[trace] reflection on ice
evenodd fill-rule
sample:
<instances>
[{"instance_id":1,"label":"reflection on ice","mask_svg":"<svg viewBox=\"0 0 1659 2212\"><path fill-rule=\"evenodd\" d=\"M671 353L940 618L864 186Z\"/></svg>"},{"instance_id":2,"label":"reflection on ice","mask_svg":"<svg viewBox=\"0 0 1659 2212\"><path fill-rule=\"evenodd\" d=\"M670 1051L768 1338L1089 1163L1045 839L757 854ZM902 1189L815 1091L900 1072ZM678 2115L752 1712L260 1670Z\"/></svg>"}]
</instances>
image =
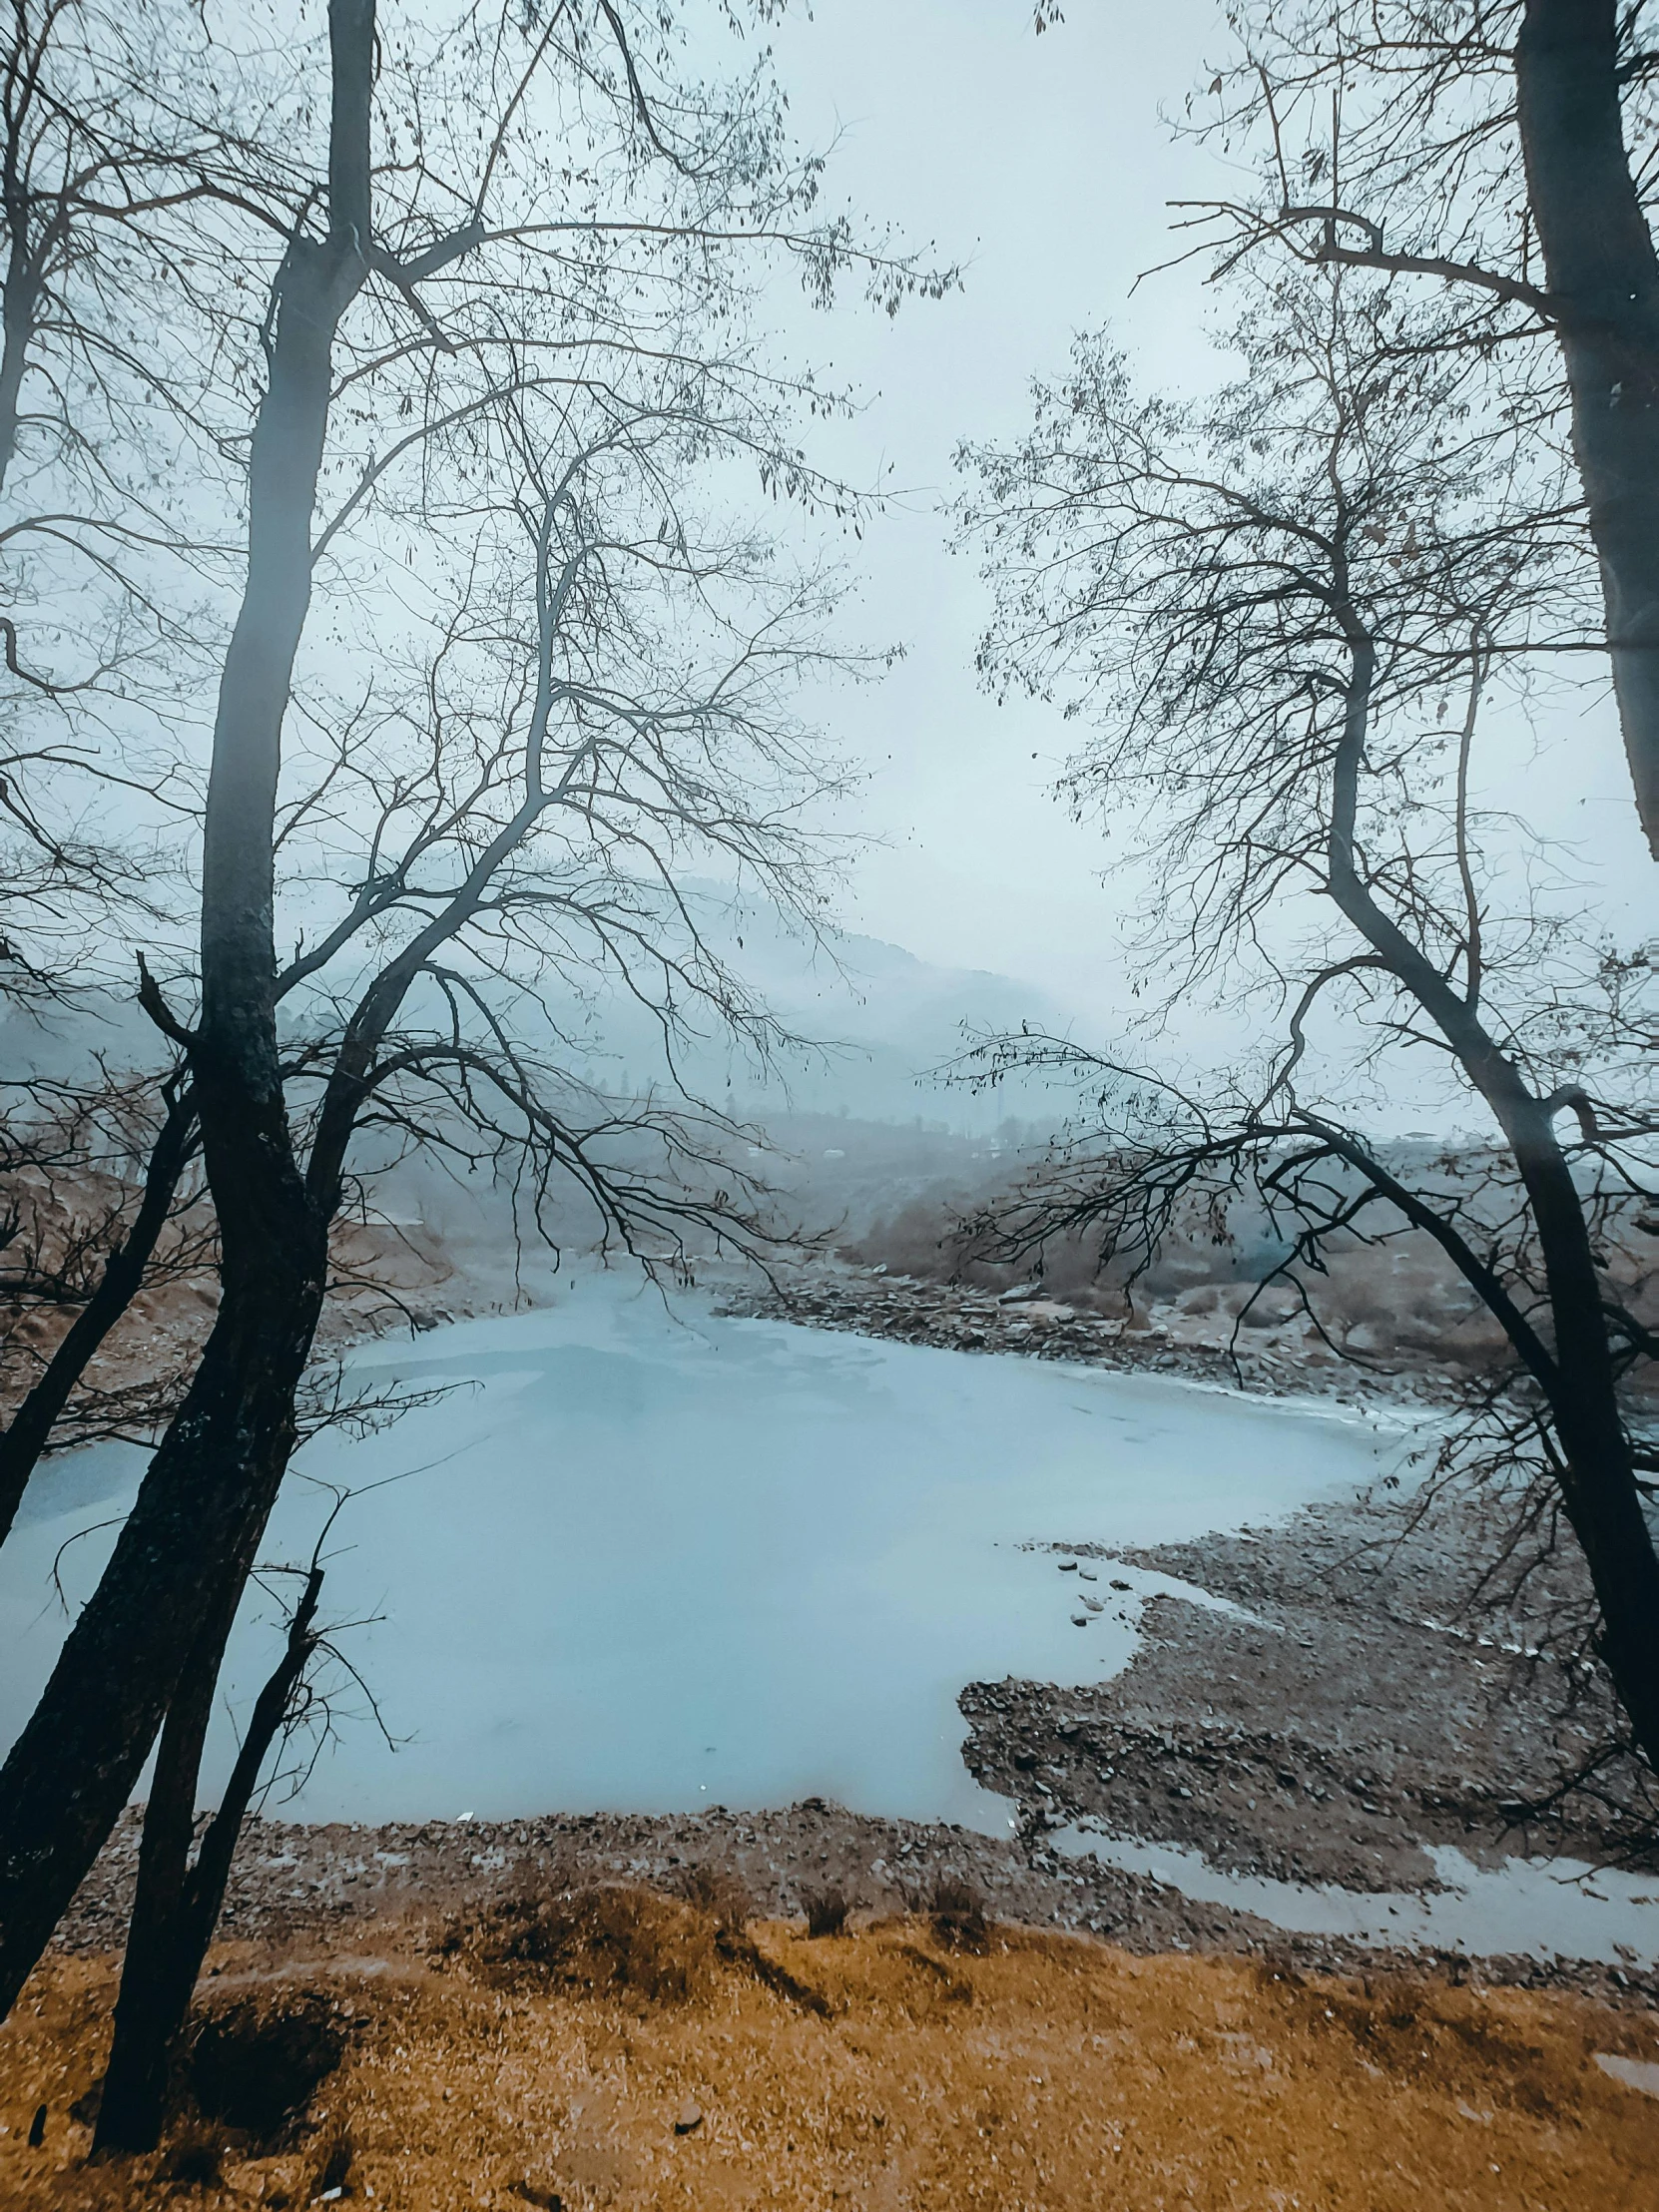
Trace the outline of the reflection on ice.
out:
<instances>
[{"instance_id":1,"label":"reflection on ice","mask_svg":"<svg viewBox=\"0 0 1659 2212\"><path fill-rule=\"evenodd\" d=\"M1007 1830L1008 1804L978 1788L962 1766L958 1690L976 1677L1092 1682L1123 1665L1133 1646L1132 1612L1106 1611L1075 1627L1076 1582L1029 1542L1152 1543L1258 1519L1370 1478L1399 1447L1354 1419L1255 1402L1160 1380L716 1319L691 1297L673 1306L614 1278L586 1278L550 1310L450 1327L409 1346L368 1348L358 1370L475 1382L362 1441L323 1436L302 1454L264 1549L271 1561L307 1556L328 1504L314 1482L358 1488L335 1527L324 1602L336 1619L380 1617L345 1640L401 1748L391 1753L365 1716L349 1723L292 1808L299 1817L370 1820L600 1808L651 1811L773 1805L818 1792L859 1811ZM74 1530L120 1511L139 1457L105 1451L48 1467L32 1524L0 1553L0 1730L9 1740L48 1670L64 1621L48 1594L52 1556ZM268 1602L240 1626L231 1669L231 1704L245 1703L271 1662ZM86 1594L114 1536L105 1531L73 1546L62 1569L72 1604Z\"/></svg>"}]
</instances>

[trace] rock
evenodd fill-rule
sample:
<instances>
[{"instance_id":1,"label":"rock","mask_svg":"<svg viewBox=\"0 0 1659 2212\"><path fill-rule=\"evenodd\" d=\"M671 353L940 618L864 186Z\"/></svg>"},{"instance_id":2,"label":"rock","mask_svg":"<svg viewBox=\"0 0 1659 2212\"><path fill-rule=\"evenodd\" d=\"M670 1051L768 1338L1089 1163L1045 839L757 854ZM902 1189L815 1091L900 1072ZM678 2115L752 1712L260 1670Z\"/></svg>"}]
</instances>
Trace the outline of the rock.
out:
<instances>
[{"instance_id":1,"label":"rock","mask_svg":"<svg viewBox=\"0 0 1659 2212\"><path fill-rule=\"evenodd\" d=\"M704 2118L703 2112L696 2102L688 2098L684 2101L674 2122L674 2132L678 2135L688 2135L701 2126Z\"/></svg>"}]
</instances>

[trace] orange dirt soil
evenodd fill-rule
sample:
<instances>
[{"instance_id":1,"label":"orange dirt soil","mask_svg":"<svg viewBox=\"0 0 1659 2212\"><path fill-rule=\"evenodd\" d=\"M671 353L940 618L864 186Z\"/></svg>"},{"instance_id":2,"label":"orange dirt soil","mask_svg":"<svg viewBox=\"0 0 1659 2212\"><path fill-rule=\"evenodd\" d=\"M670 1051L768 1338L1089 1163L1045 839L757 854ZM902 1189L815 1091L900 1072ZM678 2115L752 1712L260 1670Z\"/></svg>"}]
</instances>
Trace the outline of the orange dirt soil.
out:
<instances>
[{"instance_id":1,"label":"orange dirt soil","mask_svg":"<svg viewBox=\"0 0 1659 2212\"><path fill-rule=\"evenodd\" d=\"M388 1918L271 1947L239 1942L216 1948L200 2011L258 2039L309 2009L344 2045L297 2115L261 2135L226 2118L236 2101L185 2111L159 2155L88 2165L87 2096L102 2069L116 1966L108 1956L53 1957L0 2033L0 2208L296 2207L320 2200L396 2212L782 2207L1060 2212L1626 2212L1659 2205L1659 2101L1607 2074L1595 2055L1659 2059L1656 2023L1579 1997L1424 1978L1307 1978L1258 1960L1192 1955L1132 1956L1097 1940L992 1925L977 1949L954 1948L926 1919L890 1920L814 1941L796 1924L753 1923L746 1936L700 1909L637 1890L587 1892L591 1942L536 1944L480 1942L479 1930Z\"/></svg>"}]
</instances>

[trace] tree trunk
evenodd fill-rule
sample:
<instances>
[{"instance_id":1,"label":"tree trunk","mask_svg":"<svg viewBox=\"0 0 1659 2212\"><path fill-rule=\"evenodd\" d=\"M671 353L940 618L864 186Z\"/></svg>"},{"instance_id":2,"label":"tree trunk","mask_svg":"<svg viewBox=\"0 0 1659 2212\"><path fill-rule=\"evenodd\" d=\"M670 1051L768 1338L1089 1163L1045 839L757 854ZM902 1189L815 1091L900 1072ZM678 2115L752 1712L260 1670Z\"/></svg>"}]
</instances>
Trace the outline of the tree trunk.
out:
<instances>
[{"instance_id":1,"label":"tree trunk","mask_svg":"<svg viewBox=\"0 0 1659 2212\"><path fill-rule=\"evenodd\" d=\"M17 449L21 389L43 299L45 284L45 264L50 242L32 241L30 200L16 173L14 159L7 158L3 183L5 209L10 242L5 278L0 285L0 491L4 486Z\"/></svg>"},{"instance_id":2,"label":"tree trunk","mask_svg":"<svg viewBox=\"0 0 1659 2212\"><path fill-rule=\"evenodd\" d=\"M195 1108L188 1094L173 1102L151 1155L143 1198L129 1235L107 1258L100 1282L0 1437L0 1545L10 1532L28 1482L58 1418L97 1351L132 1302L168 1217L181 1174L194 1146Z\"/></svg>"},{"instance_id":3,"label":"tree trunk","mask_svg":"<svg viewBox=\"0 0 1659 2212\"><path fill-rule=\"evenodd\" d=\"M166 2114L174 2056L206 1953L219 1919L235 1849L267 1755L281 1729L317 1641L313 1623L323 1573L313 1566L288 1628L282 1659L260 1693L218 1812L205 1835L194 1869L189 1866L202 1754L229 1623L222 1616L200 1637L164 1727L155 1780L147 1812L111 2055L103 2085L93 2150L148 2151L156 2146Z\"/></svg>"},{"instance_id":4,"label":"tree trunk","mask_svg":"<svg viewBox=\"0 0 1659 2212\"><path fill-rule=\"evenodd\" d=\"M197 1972L184 1934L188 1918L189 1856L194 1833L201 1760L229 1624L222 1611L197 1640L164 1724L144 1826L121 1984L114 2017L114 2042L103 2085L92 2151L154 2149L167 2107L170 2069L177 2028L187 2011Z\"/></svg>"},{"instance_id":5,"label":"tree trunk","mask_svg":"<svg viewBox=\"0 0 1659 2212\"><path fill-rule=\"evenodd\" d=\"M270 1290L257 1300L229 1292L185 1403L158 1451L98 1588L76 1622L40 1702L0 1773L0 2009L7 2011L128 1800L206 1618L240 1595L293 1444L293 1399L321 1297L322 1255L318 1239L311 1270L295 1281L306 1254L273 1255Z\"/></svg>"},{"instance_id":6,"label":"tree trunk","mask_svg":"<svg viewBox=\"0 0 1659 2212\"><path fill-rule=\"evenodd\" d=\"M203 848L202 1021L190 1049L207 1175L220 1224L223 1305L188 1397L159 1448L100 1586L74 1626L41 1701L0 1774L0 2016L10 2005L126 1803L202 1629L221 1607L233 1616L293 1445L294 1395L321 1308L325 1276L327 1215L308 1198L295 1157L280 1080L275 1017L275 816L282 723L310 590L310 525L331 397L332 347L339 320L367 275L374 0L329 0L331 96L327 238L293 238L280 271L271 368L251 444L248 578L221 679Z\"/></svg>"},{"instance_id":7,"label":"tree trunk","mask_svg":"<svg viewBox=\"0 0 1659 2212\"><path fill-rule=\"evenodd\" d=\"M1487 1031L1476 1010L1380 907L1355 860L1359 775L1370 724L1377 660L1375 645L1351 599L1336 602L1352 654L1343 739L1334 758L1328 853L1329 887L1334 902L1439 1030L1472 1088L1485 1101L1503 1133L1527 1194L1543 1255L1554 1342L1551 1353L1534 1357L1519 1316L1492 1310L1547 1397L1567 1464L1560 1482L1562 1502L1589 1569L1603 1625L1600 1650L1643 1755L1659 1774L1659 1560L1637 1488L1631 1446L1620 1415L1607 1320L1583 1206L1555 1133L1552 1113Z\"/></svg>"},{"instance_id":8,"label":"tree trunk","mask_svg":"<svg viewBox=\"0 0 1659 2212\"><path fill-rule=\"evenodd\" d=\"M1659 857L1659 260L1634 184L1623 133L1617 65L1615 0L1528 0L1516 48L1517 107L1530 208L1542 251L1548 291L1557 304L1559 336L1570 394L1573 443L1601 573L1613 682L1642 825L1655 857Z\"/></svg>"},{"instance_id":9,"label":"tree trunk","mask_svg":"<svg viewBox=\"0 0 1659 2212\"><path fill-rule=\"evenodd\" d=\"M1588 1566L1602 1620L1600 1651L1638 1743L1653 1770L1659 1774L1659 1560L1636 1483L1630 1443L1620 1415L1608 1330L1581 1200L1544 1108L1533 1106L1534 1127L1512 1133L1511 1142L1532 1205L1551 1304L1557 1378L1549 1399L1567 1464L1561 1482L1563 1505Z\"/></svg>"}]
</instances>

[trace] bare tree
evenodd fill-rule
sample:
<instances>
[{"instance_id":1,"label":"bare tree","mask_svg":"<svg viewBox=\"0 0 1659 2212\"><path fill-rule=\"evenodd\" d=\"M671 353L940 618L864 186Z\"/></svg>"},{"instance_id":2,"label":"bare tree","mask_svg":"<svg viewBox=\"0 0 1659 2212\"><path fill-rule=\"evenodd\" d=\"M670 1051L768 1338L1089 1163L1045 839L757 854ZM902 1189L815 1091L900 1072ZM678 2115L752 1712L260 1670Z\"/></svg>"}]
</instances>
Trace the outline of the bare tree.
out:
<instances>
[{"instance_id":1,"label":"bare tree","mask_svg":"<svg viewBox=\"0 0 1659 2212\"><path fill-rule=\"evenodd\" d=\"M1221 268L1272 242L1309 264L1386 272L1438 311L1430 324L1417 317L1414 344L1469 349L1542 445L1570 447L1601 587L1599 620L1579 634L1557 625L1553 650L1608 658L1642 827L1659 856L1659 262L1652 231L1659 121L1650 8L1607 0L1505 0L1471 9L1426 0L1300 0L1293 6L1244 3L1230 12L1240 49L1188 107L1187 125L1235 154L1246 146L1258 155L1260 188L1246 200L1188 207Z\"/></svg>"},{"instance_id":2,"label":"bare tree","mask_svg":"<svg viewBox=\"0 0 1659 2212\"><path fill-rule=\"evenodd\" d=\"M0 849L5 855L0 991L29 1001L109 977L98 957L119 926L156 925L167 913L153 835L194 803L186 761L172 737L181 704L211 669L212 625L201 602L234 547L203 532L202 479L223 470L210 332L194 300L196 232L215 195L283 174L281 154L262 158L229 118L236 101L208 92L227 66L203 13L148 1L112 8L87 0L11 0L0 20L0 685L9 728L0 750Z\"/></svg>"},{"instance_id":3,"label":"bare tree","mask_svg":"<svg viewBox=\"0 0 1659 2212\"><path fill-rule=\"evenodd\" d=\"M119 1411L103 1391L87 1397L87 1372L145 1284L176 1283L210 1274L214 1257L212 1226L189 1172L199 1141L188 1085L176 1069L158 1087L146 1080L74 1086L17 1083L32 1110L22 1117L14 1098L0 1163L8 1234L0 1252L0 1297L7 1311L0 1353L26 1376L0 1436L0 1544L9 1534L30 1477L47 1447L86 1441L153 1408L157 1379L149 1376L118 1392Z\"/></svg>"},{"instance_id":4,"label":"bare tree","mask_svg":"<svg viewBox=\"0 0 1659 2212\"><path fill-rule=\"evenodd\" d=\"M746 329L746 270L759 247L796 257L815 291L858 266L882 298L939 282L812 218L818 165L791 156L766 73L720 97L675 90L670 48L651 11L609 5L377 35L372 0L329 0L325 145L301 189L217 196L213 221L262 227L276 251L247 455L247 569L220 681L204 826L199 969L143 976L142 1003L187 1063L220 1242L221 1303L184 1404L162 1440L109 1564L6 1766L0 1826L0 2003L9 2004L121 1808L180 1685L211 1678L295 1439L295 1399L325 1296L328 1232L346 1200L358 1132L383 1126L441 1145L465 1129L542 1184L569 1175L635 1251L676 1264L692 1231L745 1244L756 1236L741 1178L720 1167L718 1113L649 1098L630 1114L592 1098L563 1064L557 1007L535 1027L527 1011L550 977L601 976L653 1008L668 1046L707 1019L764 1052L776 1029L718 957L679 881L698 857L775 895L809 927L817 914L816 812L837 781L784 705L826 602L821 581L790 578L749 528L697 523L687 487L740 462L792 497L848 510L793 443L793 412L821 395L768 369ZM284 789L284 729L295 712L322 734L323 767ZM297 949L278 957L278 870L290 857Z\"/></svg>"},{"instance_id":5,"label":"bare tree","mask_svg":"<svg viewBox=\"0 0 1659 2212\"><path fill-rule=\"evenodd\" d=\"M1061 698L1093 727L1070 772L1073 799L1118 823L1139 810L1159 920L1146 955L1162 950L1189 1010L1207 978L1234 1008L1252 1001L1278 1041L1233 1077L1191 1082L1056 1040L1013 1038L987 1049L986 1070L1038 1061L1082 1076L1097 1116L979 1231L1004 1257L1086 1228L1132 1278L1186 1207L1249 1189L1284 1236L1282 1267L1317 1322L1327 1255L1371 1237L1429 1239L1502 1329L1512 1354L1456 1447L1523 1487L1539 1485L1576 1536L1595 1593L1597 1647L1643 1758L1659 1765L1659 1571L1640 1478L1659 1469L1651 1428L1656 1332L1620 1291L1608 1245L1652 1196L1658 1128L1642 1073L1652 1036L1650 964L1589 937L1532 892L1517 830L1480 806L1482 717L1571 560L1543 521L1531 472L1497 478L1468 360L1417 345L1385 287L1333 271L1281 276L1234 332L1245 374L1210 403L1188 407L1135 393L1120 357L1083 339L1066 384L1040 390L1036 430L1016 449L972 453L984 490L971 509L999 606L983 655L990 678ZM1448 1110L1475 1108L1492 1135L1482 1155L1414 1167L1365 1126L1365 1085L1377 1100L1415 1084Z\"/></svg>"}]
</instances>

